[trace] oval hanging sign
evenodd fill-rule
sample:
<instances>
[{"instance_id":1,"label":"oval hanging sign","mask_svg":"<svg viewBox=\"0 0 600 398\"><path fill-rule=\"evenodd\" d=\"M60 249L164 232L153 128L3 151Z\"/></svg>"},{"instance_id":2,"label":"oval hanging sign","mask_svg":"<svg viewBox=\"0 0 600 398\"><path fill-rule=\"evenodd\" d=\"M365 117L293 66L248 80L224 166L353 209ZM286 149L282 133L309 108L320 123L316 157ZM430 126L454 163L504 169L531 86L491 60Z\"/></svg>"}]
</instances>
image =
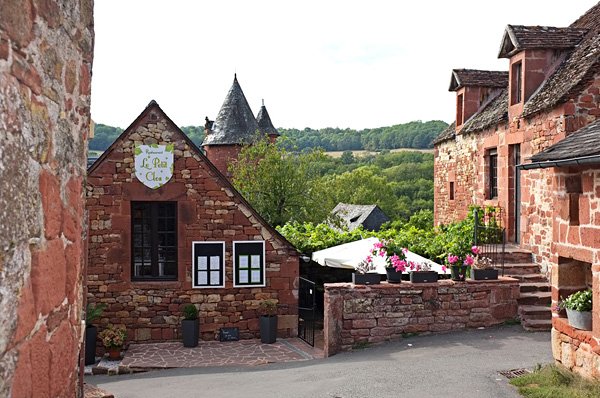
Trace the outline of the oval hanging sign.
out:
<instances>
[{"instance_id":1,"label":"oval hanging sign","mask_svg":"<svg viewBox=\"0 0 600 398\"><path fill-rule=\"evenodd\" d=\"M153 145L136 145L134 152L135 164L135 174L139 181L145 185L153 189L159 188L169 181L173 174L173 144L163 145L151 144Z\"/></svg>"}]
</instances>

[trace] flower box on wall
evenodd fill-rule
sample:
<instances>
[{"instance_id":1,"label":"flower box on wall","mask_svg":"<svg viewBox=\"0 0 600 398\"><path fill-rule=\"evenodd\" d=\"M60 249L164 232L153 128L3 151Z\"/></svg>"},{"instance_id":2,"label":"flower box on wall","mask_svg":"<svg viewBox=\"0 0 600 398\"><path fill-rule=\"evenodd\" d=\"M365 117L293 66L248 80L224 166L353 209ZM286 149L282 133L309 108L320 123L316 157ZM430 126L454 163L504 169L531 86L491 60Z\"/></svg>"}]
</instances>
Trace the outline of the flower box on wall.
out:
<instances>
[{"instance_id":1,"label":"flower box on wall","mask_svg":"<svg viewBox=\"0 0 600 398\"><path fill-rule=\"evenodd\" d=\"M353 273L352 276L352 282L356 285L367 285L380 284L381 279L378 273L364 273L366 274Z\"/></svg>"},{"instance_id":2,"label":"flower box on wall","mask_svg":"<svg viewBox=\"0 0 600 398\"><path fill-rule=\"evenodd\" d=\"M435 271L411 271L410 274L410 281L413 283L433 283L438 281L438 273Z\"/></svg>"},{"instance_id":3,"label":"flower box on wall","mask_svg":"<svg viewBox=\"0 0 600 398\"><path fill-rule=\"evenodd\" d=\"M498 270L496 269L491 268L485 269L478 269L474 268L472 269L471 270L471 278L474 280L497 280L498 278Z\"/></svg>"}]
</instances>

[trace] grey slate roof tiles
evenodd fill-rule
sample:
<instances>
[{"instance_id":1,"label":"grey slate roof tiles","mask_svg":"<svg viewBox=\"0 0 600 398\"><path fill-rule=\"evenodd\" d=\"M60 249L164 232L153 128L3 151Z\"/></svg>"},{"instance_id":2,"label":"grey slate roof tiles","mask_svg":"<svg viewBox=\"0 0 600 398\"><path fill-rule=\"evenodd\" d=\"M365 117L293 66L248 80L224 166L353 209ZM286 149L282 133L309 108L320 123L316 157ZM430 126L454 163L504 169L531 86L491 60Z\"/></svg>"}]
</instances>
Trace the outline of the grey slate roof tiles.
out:
<instances>
[{"instance_id":1,"label":"grey slate roof tiles","mask_svg":"<svg viewBox=\"0 0 600 398\"><path fill-rule=\"evenodd\" d=\"M587 31L586 29L581 29L569 27L565 28L542 26L507 25L502 42L499 58L507 58L520 51L527 49L569 49L575 47L582 39Z\"/></svg>"},{"instance_id":2,"label":"grey slate roof tiles","mask_svg":"<svg viewBox=\"0 0 600 398\"><path fill-rule=\"evenodd\" d=\"M369 205L358 205L354 204L338 203L331 213L341 218L346 224L349 230L351 231L362 225L369 230L379 230L379 227L384 223L390 221L389 217L375 204Z\"/></svg>"},{"instance_id":3,"label":"grey slate roof tiles","mask_svg":"<svg viewBox=\"0 0 600 398\"><path fill-rule=\"evenodd\" d=\"M206 135L202 145L227 145L249 143L255 139L258 128L258 124L235 75L234 81L212 126L211 132Z\"/></svg>"},{"instance_id":4,"label":"grey slate roof tiles","mask_svg":"<svg viewBox=\"0 0 600 398\"><path fill-rule=\"evenodd\" d=\"M497 94L497 96L490 100L481 110L466 121L462 128L461 133L470 133L480 131L508 120L508 89L506 88Z\"/></svg>"},{"instance_id":5,"label":"grey slate roof tiles","mask_svg":"<svg viewBox=\"0 0 600 398\"><path fill-rule=\"evenodd\" d=\"M433 145L436 145L441 143L455 138L455 131L456 127L455 122L452 123L436 137L433 141Z\"/></svg>"},{"instance_id":6,"label":"grey slate roof tiles","mask_svg":"<svg viewBox=\"0 0 600 398\"><path fill-rule=\"evenodd\" d=\"M263 103L261 107L257 116L257 122L259 131L264 134L271 135L275 135L279 136L280 135L276 128L272 124L271 120L266 108Z\"/></svg>"},{"instance_id":7,"label":"grey slate roof tiles","mask_svg":"<svg viewBox=\"0 0 600 398\"><path fill-rule=\"evenodd\" d=\"M531 162L557 161L577 158L589 156L600 155L600 119L578 130L562 140L543 151L531 157Z\"/></svg>"},{"instance_id":8,"label":"grey slate roof tiles","mask_svg":"<svg viewBox=\"0 0 600 398\"><path fill-rule=\"evenodd\" d=\"M475 86L505 88L508 84L508 72L498 71L493 71L469 69L453 69L449 91L455 91L464 86Z\"/></svg>"}]
</instances>

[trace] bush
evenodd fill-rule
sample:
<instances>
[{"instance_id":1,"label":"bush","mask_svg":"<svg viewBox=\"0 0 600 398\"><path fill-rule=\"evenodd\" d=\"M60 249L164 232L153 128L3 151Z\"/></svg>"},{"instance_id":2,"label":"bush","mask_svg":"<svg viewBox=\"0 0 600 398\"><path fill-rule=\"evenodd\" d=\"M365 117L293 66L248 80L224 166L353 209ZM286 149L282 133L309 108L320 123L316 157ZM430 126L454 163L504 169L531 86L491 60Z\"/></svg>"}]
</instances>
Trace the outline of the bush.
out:
<instances>
[{"instance_id":1,"label":"bush","mask_svg":"<svg viewBox=\"0 0 600 398\"><path fill-rule=\"evenodd\" d=\"M198 319L198 310L195 305L191 304L187 304L183 309L183 316L185 320L194 320Z\"/></svg>"}]
</instances>

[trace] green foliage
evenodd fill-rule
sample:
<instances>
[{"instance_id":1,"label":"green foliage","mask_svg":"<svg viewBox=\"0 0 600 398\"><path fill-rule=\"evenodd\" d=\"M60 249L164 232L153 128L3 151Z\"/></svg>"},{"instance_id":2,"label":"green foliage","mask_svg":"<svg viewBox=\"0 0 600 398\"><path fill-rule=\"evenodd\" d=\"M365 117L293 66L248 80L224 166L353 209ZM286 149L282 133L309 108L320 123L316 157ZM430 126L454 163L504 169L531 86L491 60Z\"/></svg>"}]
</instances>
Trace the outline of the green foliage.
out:
<instances>
[{"instance_id":1,"label":"green foliage","mask_svg":"<svg viewBox=\"0 0 600 398\"><path fill-rule=\"evenodd\" d=\"M106 309L107 305L103 303L101 303L96 305L90 304L88 304L86 308L86 326L91 326L94 321L100 318L100 317L104 311Z\"/></svg>"},{"instance_id":2,"label":"green foliage","mask_svg":"<svg viewBox=\"0 0 600 398\"><path fill-rule=\"evenodd\" d=\"M304 223L294 222L277 227L277 230L302 253L309 253L345 243L359 240L366 237L373 236L374 232L365 231L361 228L357 228L351 232L334 228L325 223L315 224L308 222Z\"/></svg>"},{"instance_id":3,"label":"green foliage","mask_svg":"<svg viewBox=\"0 0 600 398\"><path fill-rule=\"evenodd\" d=\"M97 123L94 127L94 138L89 141L89 149L93 150L104 151L114 142L123 131L123 129L116 127L106 125Z\"/></svg>"},{"instance_id":4,"label":"green foliage","mask_svg":"<svg viewBox=\"0 0 600 398\"><path fill-rule=\"evenodd\" d=\"M233 184L261 215L272 225L281 225L289 221L320 221L326 218L332 207L323 206L325 193L323 185L316 183L319 176L314 164L325 156L321 151L313 151L306 153L293 153L288 151L281 146L270 144L267 137L256 141L252 146L247 146L242 149L235 163L230 164L229 169L232 175Z\"/></svg>"},{"instance_id":5,"label":"green foliage","mask_svg":"<svg viewBox=\"0 0 600 398\"><path fill-rule=\"evenodd\" d=\"M259 311L260 315L265 316L269 316L269 317L277 315L277 302L273 300L264 300L259 303Z\"/></svg>"},{"instance_id":6,"label":"green foliage","mask_svg":"<svg viewBox=\"0 0 600 398\"><path fill-rule=\"evenodd\" d=\"M325 128L317 130L309 128L301 129L279 129L280 133L290 139L289 144L302 150L309 148L321 148L327 151L372 150L403 148L415 148L420 149L431 148L433 139L449 125L442 121L415 121L387 127L360 130L333 128Z\"/></svg>"},{"instance_id":7,"label":"green foliage","mask_svg":"<svg viewBox=\"0 0 600 398\"><path fill-rule=\"evenodd\" d=\"M592 311L592 290L588 289L573 293L559 303L559 307L571 310L580 311Z\"/></svg>"},{"instance_id":8,"label":"green foliage","mask_svg":"<svg viewBox=\"0 0 600 398\"><path fill-rule=\"evenodd\" d=\"M520 394L527 398L591 398L600 397L600 383L586 380L579 376L569 371L565 368L554 365L548 365L529 374L510 380L510 383L518 388Z\"/></svg>"},{"instance_id":9,"label":"green foliage","mask_svg":"<svg viewBox=\"0 0 600 398\"><path fill-rule=\"evenodd\" d=\"M198 310L195 305L191 304L188 304L184 306L183 311L183 316L185 320L194 320L198 319Z\"/></svg>"},{"instance_id":10,"label":"green foliage","mask_svg":"<svg viewBox=\"0 0 600 398\"><path fill-rule=\"evenodd\" d=\"M200 147L204 139L205 135L204 127L202 126L183 126L179 128L191 139L192 143L193 141L196 145L196 146Z\"/></svg>"}]
</instances>

